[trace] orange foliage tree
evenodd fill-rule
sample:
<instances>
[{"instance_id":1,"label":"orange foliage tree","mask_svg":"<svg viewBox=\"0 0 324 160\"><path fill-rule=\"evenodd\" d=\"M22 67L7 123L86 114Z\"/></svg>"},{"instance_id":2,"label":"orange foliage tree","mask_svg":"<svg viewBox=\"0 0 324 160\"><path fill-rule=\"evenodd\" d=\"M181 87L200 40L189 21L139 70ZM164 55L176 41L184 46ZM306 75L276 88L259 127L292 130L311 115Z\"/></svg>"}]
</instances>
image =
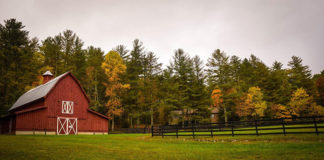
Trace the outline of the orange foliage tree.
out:
<instances>
[{"instance_id":1,"label":"orange foliage tree","mask_svg":"<svg viewBox=\"0 0 324 160\"><path fill-rule=\"evenodd\" d=\"M274 104L272 105L271 105L270 109L273 114L272 117L277 119L284 118L291 118L291 115L286 106L279 104Z\"/></svg>"},{"instance_id":2,"label":"orange foliage tree","mask_svg":"<svg viewBox=\"0 0 324 160\"><path fill-rule=\"evenodd\" d=\"M258 87L250 87L247 94L241 98L241 101L237 109L237 113L241 118L245 118L249 119L257 117L262 117L264 116L264 112L267 107L266 103L267 102L263 101L263 93L262 93L260 88Z\"/></svg>"},{"instance_id":3,"label":"orange foliage tree","mask_svg":"<svg viewBox=\"0 0 324 160\"><path fill-rule=\"evenodd\" d=\"M112 117L112 132L114 129L114 119L115 115L120 115L123 111L121 102L120 97L123 93L125 90L130 88L130 84L122 84L121 82L121 78L120 78L126 71L126 66L123 61L123 60L120 56L116 51L110 51L105 57L105 59L103 63L102 62L102 67L108 79L106 84L105 82L104 85L106 86L106 90L105 95L110 98L109 99L107 103L104 105L108 108L107 115L108 116Z\"/></svg>"},{"instance_id":4,"label":"orange foliage tree","mask_svg":"<svg viewBox=\"0 0 324 160\"><path fill-rule=\"evenodd\" d=\"M223 109L224 109L224 112L225 122L227 122L227 118L226 107L223 108L223 99L222 95L223 96L222 92L219 88L215 88L212 92L211 96L213 107L216 107L218 110Z\"/></svg>"}]
</instances>

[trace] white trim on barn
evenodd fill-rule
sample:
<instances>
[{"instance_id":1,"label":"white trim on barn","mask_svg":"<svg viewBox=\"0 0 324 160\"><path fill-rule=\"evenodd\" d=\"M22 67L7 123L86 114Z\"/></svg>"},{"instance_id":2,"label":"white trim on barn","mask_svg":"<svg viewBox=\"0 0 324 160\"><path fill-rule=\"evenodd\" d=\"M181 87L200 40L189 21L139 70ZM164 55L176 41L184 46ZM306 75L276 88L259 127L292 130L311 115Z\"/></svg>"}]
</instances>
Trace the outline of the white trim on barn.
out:
<instances>
[{"instance_id":1,"label":"white trim on barn","mask_svg":"<svg viewBox=\"0 0 324 160\"><path fill-rule=\"evenodd\" d=\"M74 102L72 101L62 101L62 113L65 114L73 114L74 108Z\"/></svg>"},{"instance_id":2,"label":"white trim on barn","mask_svg":"<svg viewBox=\"0 0 324 160\"><path fill-rule=\"evenodd\" d=\"M67 135L71 134L71 132L72 130L74 134L78 134L77 121L79 119L75 118L61 117L57 117L57 135ZM63 133L61 132L62 130L63 132ZM75 121L70 121L73 120Z\"/></svg>"}]
</instances>

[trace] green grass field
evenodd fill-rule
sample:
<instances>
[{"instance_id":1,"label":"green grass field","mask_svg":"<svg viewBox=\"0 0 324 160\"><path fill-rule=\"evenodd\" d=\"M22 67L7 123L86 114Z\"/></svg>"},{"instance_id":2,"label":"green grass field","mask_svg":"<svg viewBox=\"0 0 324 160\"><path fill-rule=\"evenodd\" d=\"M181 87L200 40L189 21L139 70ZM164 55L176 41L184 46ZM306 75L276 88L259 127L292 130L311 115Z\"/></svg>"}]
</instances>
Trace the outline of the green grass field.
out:
<instances>
[{"instance_id":1,"label":"green grass field","mask_svg":"<svg viewBox=\"0 0 324 160\"><path fill-rule=\"evenodd\" d=\"M286 135L242 136L232 137L230 136L209 138L211 137L199 137L194 139L190 137L181 137L178 139L174 137L152 137L148 134L113 134L109 135L93 135L83 136L79 135L61 136L53 136L29 135L22 136L4 135L0 135L0 160L17 159L128 159L211 159L215 160L230 159L267 159L271 160L278 159L323 159L324 155L324 135L317 136L313 134L299 135Z\"/></svg>"}]
</instances>

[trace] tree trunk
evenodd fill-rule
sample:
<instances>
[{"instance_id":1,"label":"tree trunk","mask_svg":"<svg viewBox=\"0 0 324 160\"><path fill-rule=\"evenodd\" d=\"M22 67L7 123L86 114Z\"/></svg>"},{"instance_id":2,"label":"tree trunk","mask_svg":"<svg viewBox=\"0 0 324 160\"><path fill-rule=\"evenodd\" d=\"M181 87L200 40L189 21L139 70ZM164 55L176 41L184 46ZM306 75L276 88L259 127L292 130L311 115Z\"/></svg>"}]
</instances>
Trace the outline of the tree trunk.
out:
<instances>
[{"instance_id":1,"label":"tree trunk","mask_svg":"<svg viewBox=\"0 0 324 160\"><path fill-rule=\"evenodd\" d=\"M151 105L151 112L150 110L151 114L151 125L152 127L154 123L153 119L154 121L153 116L153 107Z\"/></svg>"},{"instance_id":2,"label":"tree trunk","mask_svg":"<svg viewBox=\"0 0 324 160\"><path fill-rule=\"evenodd\" d=\"M140 117L137 117L137 122L136 125L138 129L140 122Z\"/></svg>"},{"instance_id":3,"label":"tree trunk","mask_svg":"<svg viewBox=\"0 0 324 160\"><path fill-rule=\"evenodd\" d=\"M134 128L133 125L133 119L131 115L130 120L130 127L133 128Z\"/></svg>"},{"instance_id":4,"label":"tree trunk","mask_svg":"<svg viewBox=\"0 0 324 160\"><path fill-rule=\"evenodd\" d=\"M112 115L112 131L114 131L114 115Z\"/></svg>"},{"instance_id":5,"label":"tree trunk","mask_svg":"<svg viewBox=\"0 0 324 160\"><path fill-rule=\"evenodd\" d=\"M97 71L95 71L95 96L96 108L96 110L99 103L97 102L99 102L99 98L97 84L98 84L97 77Z\"/></svg>"},{"instance_id":6,"label":"tree trunk","mask_svg":"<svg viewBox=\"0 0 324 160\"><path fill-rule=\"evenodd\" d=\"M224 107L224 112L225 124L227 124L228 120L227 113L227 109L228 108Z\"/></svg>"},{"instance_id":7,"label":"tree trunk","mask_svg":"<svg viewBox=\"0 0 324 160\"><path fill-rule=\"evenodd\" d=\"M182 110L182 126L184 129L185 121L185 110Z\"/></svg>"}]
</instances>

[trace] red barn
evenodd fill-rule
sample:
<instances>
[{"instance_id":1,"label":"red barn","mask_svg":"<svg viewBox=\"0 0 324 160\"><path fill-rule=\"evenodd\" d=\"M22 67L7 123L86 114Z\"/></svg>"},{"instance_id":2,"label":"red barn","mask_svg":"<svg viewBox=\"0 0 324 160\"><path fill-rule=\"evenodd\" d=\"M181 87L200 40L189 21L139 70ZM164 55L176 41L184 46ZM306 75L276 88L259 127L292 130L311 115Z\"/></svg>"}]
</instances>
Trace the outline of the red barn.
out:
<instances>
[{"instance_id":1,"label":"red barn","mask_svg":"<svg viewBox=\"0 0 324 160\"><path fill-rule=\"evenodd\" d=\"M108 134L108 122L109 118L101 114L89 109L89 99L76 78L69 72L63 74L53 79L53 74L48 71L43 74L44 81L42 85L32 89L22 95L9 110L9 115L2 119L1 128L0 132L4 133L19 134L56 134L60 135L77 134Z\"/></svg>"}]
</instances>

